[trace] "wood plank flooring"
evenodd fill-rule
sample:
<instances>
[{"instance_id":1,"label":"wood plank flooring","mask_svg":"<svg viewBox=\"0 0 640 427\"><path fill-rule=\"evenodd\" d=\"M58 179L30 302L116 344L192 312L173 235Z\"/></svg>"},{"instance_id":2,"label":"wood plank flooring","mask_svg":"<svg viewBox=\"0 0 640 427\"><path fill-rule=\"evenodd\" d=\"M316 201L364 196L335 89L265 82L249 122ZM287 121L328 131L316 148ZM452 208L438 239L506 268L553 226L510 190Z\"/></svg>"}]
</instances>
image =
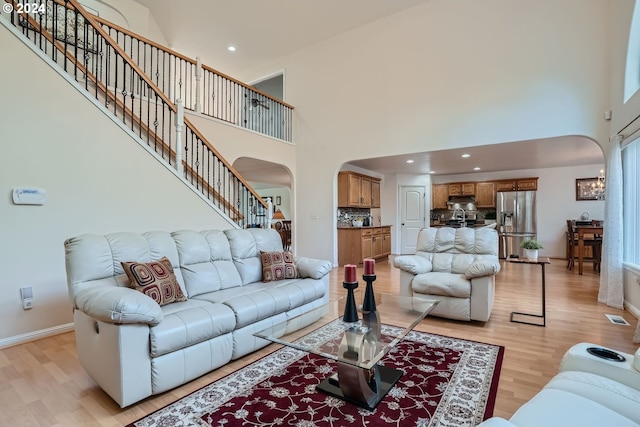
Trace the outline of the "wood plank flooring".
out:
<instances>
[{"instance_id":1,"label":"wood plank flooring","mask_svg":"<svg viewBox=\"0 0 640 427\"><path fill-rule=\"evenodd\" d=\"M562 355L572 344L587 341L633 353L637 347L631 342L637 320L629 313L597 303L599 277L587 263L584 276L566 270L566 260L554 259L547 269L547 328L509 322L510 311L540 312L540 267L536 265L522 265L505 263L498 277L495 304L490 321L484 324L479 322L462 322L429 317L417 326L417 330L502 345L506 348L494 415L509 418L521 404L538 392L557 371ZM275 349L273 345L162 395L151 397L123 410L94 384L77 360L73 332L60 335L0 350L0 426L123 426L259 358ZM388 262L378 262L376 268L377 279L375 286L377 292L397 293L398 271ZM331 271L331 295L343 295L341 267ZM604 315L609 313L622 315L632 326L613 325Z\"/></svg>"}]
</instances>

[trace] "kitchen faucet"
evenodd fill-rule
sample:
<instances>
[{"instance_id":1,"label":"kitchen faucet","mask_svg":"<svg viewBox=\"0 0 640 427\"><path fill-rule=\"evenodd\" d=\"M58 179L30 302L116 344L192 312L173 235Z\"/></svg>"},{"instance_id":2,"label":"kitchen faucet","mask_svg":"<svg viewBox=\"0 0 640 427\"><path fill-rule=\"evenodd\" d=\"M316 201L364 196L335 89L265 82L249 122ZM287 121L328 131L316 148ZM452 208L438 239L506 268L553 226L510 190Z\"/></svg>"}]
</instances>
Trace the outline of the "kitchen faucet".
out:
<instances>
[{"instance_id":1,"label":"kitchen faucet","mask_svg":"<svg viewBox=\"0 0 640 427\"><path fill-rule=\"evenodd\" d=\"M464 209L460 208L456 208L454 211L454 217L455 219L458 212L459 211L463 212L462 213L462 220L460 224L461 227L465 227L466 225L466 212Z\"/></svg>"}]
</instances>

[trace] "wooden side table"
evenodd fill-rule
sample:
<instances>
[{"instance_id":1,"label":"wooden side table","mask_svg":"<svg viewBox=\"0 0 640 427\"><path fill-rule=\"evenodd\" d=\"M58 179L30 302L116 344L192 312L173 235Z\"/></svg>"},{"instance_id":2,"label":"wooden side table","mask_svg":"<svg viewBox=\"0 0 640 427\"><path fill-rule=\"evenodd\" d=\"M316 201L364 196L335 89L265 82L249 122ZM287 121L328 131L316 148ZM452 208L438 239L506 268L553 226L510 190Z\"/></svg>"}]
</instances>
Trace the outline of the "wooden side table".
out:
<instances>
[{"instance_id":1,"label":"wooden side table","mask_svg":"<svg viewBox=\"0 0 640 427\"><path fill-rule=\"evenodd\" d=\"M541 266L542 280L542 315L519 312L511 312L510 321L516 323L520 323L544 327L546 326L546 306L545 283L545 265L550 263L550 259L545 257L540 257L536 259L522 258L507 258L507 261L511 263L524 264L535 264ZM542 324L523 321L521 320L514 320L514 315L519 316L525 316L538 318L542 319Z\"/></svg>"}]
</instances>

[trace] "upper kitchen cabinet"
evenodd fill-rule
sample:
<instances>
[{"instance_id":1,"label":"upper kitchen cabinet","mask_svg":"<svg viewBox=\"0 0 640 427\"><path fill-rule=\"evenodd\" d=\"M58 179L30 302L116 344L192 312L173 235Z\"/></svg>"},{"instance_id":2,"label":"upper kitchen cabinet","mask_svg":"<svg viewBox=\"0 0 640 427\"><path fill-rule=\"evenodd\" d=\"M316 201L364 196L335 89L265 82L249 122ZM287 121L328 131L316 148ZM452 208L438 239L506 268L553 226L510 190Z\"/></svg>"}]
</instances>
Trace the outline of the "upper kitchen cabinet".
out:
<instances>
[{"instance_id":1,"label":"upper kitchen cabinet","mask_svg":"<svg viewBox=\"0 0 640 427\"><path fill-rule=\"evenodd\" d=\"M476 208L496 208L496 182L479 182L475 184L476 190Z\"/></svg>"},{"instance_id":2,"label":"upper kitchen cabinet","mask_svg":"<svg viewBox=\"0 0 640 427\"><path fill-rule=\"evenodd\" d=\"M448 195L449 195L448 190L448 184L432 184L432 205L431 209L447 209Z\"/></svg>"},{"instance_id":3,"label":"upper kitchen cabinet","mask_svg":"<svg viewBox=\"0 0 640 427\"><path fill-rule=\"evenodd\" d=\"M380 180L373 178L371 180L371 207L374 208L380 208L381 205L380 200Z\"/></svg>"},{"instance_id":4,"label":"upper kitchen cabinet","mask_svg":"<svg viewBox=\"0 0 640 427\"><path fill-rule=\"evenodd\" d=\"M526 178L506 180L496 181L496 192L511 191L529 191L531 190L536 191L538 178Z\"/></svg>"},{"instance_id":5,"label":"upper kitchen cabinet","mask_svg":"<svg viewBox=\"0 0 640 427\"><path fill-rule=\"evenodd\" d=\"M353 172L340 172L338 175L338 207L360 207L365 208L376 207L380 207L380 179L374 178Z\"/></svg>"},{"instance_id":6,"label":"upper kitchen cabinet","mask_svg":"<svg viewBox=\"0 0 640 427\"><path fill-rule=\"evenodd\" d=\"M452 183L448 184L448 196L471 196L475 195L475 183L471 182L466 183Z\"/></svg>"}]
</instances>

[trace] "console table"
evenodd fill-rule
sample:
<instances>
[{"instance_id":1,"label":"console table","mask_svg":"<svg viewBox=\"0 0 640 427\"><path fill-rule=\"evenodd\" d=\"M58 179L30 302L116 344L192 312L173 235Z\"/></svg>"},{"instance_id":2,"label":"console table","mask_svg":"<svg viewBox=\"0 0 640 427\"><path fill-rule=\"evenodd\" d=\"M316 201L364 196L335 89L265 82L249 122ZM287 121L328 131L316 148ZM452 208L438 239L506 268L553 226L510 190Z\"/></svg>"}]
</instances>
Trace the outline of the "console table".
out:
<instances>
[{"instance_id":1,"label":"console table","mask_svg":"<svg viewBox=\"0 0 640 427\"><path fill-rule=\"evenodd\" d=\"M545 284L545 265L550 263L550 258L543 258L532 259L526 258L507 258L508 262L519 264L532 264L541 266L542 288L542 315L520 312L512 312L510 318L510 322L527 324L544 327L546 326L546 307ZM514 316L527 316L542 319L542 324L523 321L521 320L514 320Z\"/></svg>"}]
</instances>

